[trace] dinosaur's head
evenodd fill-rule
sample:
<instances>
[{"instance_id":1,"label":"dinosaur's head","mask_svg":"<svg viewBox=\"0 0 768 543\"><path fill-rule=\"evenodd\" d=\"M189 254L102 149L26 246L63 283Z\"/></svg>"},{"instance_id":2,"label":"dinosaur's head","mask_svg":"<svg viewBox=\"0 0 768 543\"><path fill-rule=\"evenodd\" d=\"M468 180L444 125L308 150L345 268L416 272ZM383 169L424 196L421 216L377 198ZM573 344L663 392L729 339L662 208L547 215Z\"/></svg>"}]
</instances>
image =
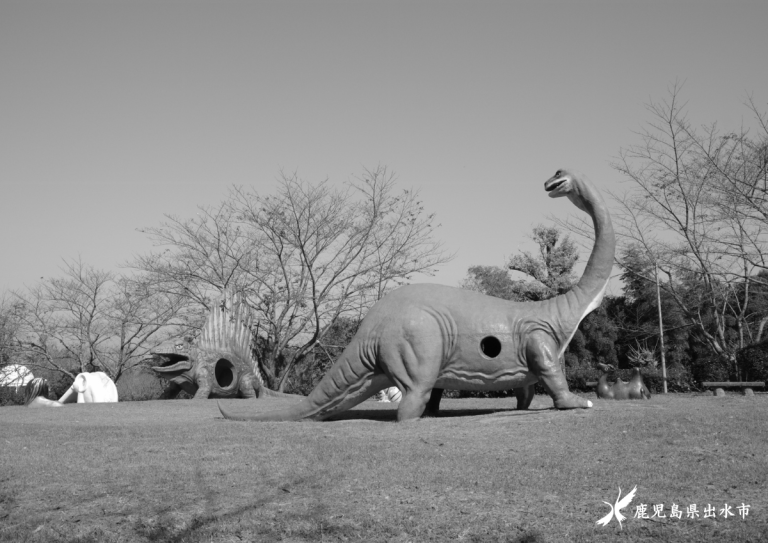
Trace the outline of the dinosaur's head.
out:
<instances>
[{"instance_id":1,"label":"dinosaur's head","mask_svg":"<svg viewBox=\"0 0 768 543\"><path fill-rule=\"evenodd\" d=\"M180 375L192 369L193 365L188 355L184 354L169 352L159 353L154 351L151 357L148 361L152 366L152 370L160 375L169 379Z\"/></svg>"},{"instance_id":2,"label":"dinosaur's head","mask_svg":"<svg viewBox=\"0 0 768 543\"><path fill-rule=\"evenodd\" d=\"M590 190L590 186L573 172L566 169L559 169L552 177L545 182L545 189L551 198L556 198L566 196L576 206L583 211L588 212L585 203L586 192Z\"/></svg>"}]
</instances>

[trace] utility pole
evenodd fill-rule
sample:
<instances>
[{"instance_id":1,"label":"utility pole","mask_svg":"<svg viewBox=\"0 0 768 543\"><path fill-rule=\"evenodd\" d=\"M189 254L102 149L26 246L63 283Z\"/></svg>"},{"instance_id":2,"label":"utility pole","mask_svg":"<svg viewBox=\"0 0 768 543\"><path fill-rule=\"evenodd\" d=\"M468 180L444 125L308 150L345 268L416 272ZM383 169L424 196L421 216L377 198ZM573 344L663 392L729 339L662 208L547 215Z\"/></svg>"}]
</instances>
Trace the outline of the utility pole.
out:
<instances>
[{"instance_id":1,"label":"utility pole","mask_svg":"<svg viewBox=\"0 0 768 543\"><path fill-rule=\"evenodd\" d=\"M659 282L658 269L658 263L655 261L655 270L656 288L659 324L659 331L661 354L661 360L663 384L663 393L665 394L668 392L667 387L667 379L665 359L665 353L663 333L663 328L662 313Z\"/></svg>"}]
</instances>

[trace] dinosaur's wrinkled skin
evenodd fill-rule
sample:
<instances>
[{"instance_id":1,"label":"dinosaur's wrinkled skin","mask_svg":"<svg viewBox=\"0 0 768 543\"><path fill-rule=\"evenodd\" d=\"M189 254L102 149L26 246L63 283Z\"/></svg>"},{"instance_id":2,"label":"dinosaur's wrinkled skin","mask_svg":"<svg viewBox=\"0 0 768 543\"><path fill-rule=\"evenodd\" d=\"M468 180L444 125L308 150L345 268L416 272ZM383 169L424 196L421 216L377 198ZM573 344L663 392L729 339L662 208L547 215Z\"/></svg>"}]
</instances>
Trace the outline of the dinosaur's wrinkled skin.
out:
<instances>
[{"instance_id":1,"label":"dinosaur's wrinkled skin","mask_svg":"<svg viewBox=\"0 0 768 543\"><path fill-rule=\"evenodd\" d=\"M618 379L612 384L608 384L608 373L614 370L614 367L603 364L598 364L603 373L599 379L596 391L597 397L601 399L630 400L651 399L651 394L645 385L639 368L634 368L632 376L628 383Z\"/></svg>"},{"instance_id":2,"label":"dinosaur's wrinkled skin","mask_svg":"<svg viewBox=\"0 0 768 543\"><path fill-rule=\"evenodd\" d=\"M185 347L160 349L153 352L150 361L153 371L170 381L170 385L164 394L164 398L173 398L182 390L194 395L194 399L221 398L300 397L268 390L256 369L250 347L251 339L250 312L246 304L226 291L221 302L212 309L196 342Z\"/></svg>"},{"instance_id":3,"label":"dinosaur's wrinkled skin","mask_svg":"<svg viewBox=\"0 0 768 543\"><path fill-rule=\"evenodd\" d=\"M600 195L588 182L565 170L561 170L544 184L551 198L565 196L592 217L596 235L594 248L581 279L568 293L540 302L512 302L474 292L446 286L423 284L405 286L390 293L371 308L347 348L308 397L288 408L259 414L235 415L220 408L225 418L256 421L322 420L350 408L383 389L395 385L403 392L398 408L398 421L416 419L423 414L434 389L475 390L520 389L521 407L527 407L533 396L533 385L540 380L559 409L585 408L593 406L590 401L570 393L559 360L582 319L600 304L612 269L615 246L614 234L607 209Z\"/></svg>"}]
</instances>

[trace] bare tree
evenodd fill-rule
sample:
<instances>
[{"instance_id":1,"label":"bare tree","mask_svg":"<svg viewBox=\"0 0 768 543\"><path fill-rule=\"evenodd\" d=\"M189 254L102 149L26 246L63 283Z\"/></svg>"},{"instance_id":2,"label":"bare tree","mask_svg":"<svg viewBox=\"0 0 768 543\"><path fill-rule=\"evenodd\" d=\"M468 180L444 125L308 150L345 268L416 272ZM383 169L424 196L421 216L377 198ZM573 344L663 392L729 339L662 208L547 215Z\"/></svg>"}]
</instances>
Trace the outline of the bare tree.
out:
<instances>
[{"instance_id":1,"label":"bare tree","mask_svg":"<svg viewBox=\"0 0 768 543\"><path fill-rule=\"evenodd\" d=\"M74 378L77 373L89 371L104 371L116 382L126 370L139 365L150 349L163 340L183 334L186 326L185 308L188 302L183 297L153 290L151 282L140 276L121 276L95 269L79 260L64 262L63 276L42 281L27 291L13 293L15 314L18 324L14 353L24 358L26 365L53 369Z\"/></svg>"},{"instance_id":2,"label":"bare tree","mask_svg":"<svg viewBox=\"0 0 768 543\"><path fill-rule=\"evenodd\" d=\"M753 138L747 130L721 135L716 124L697 129L686 119L685 104L680 103L680 86L671 87L668 100L647 104L651 119L639 133L640 143L623 149L613 167L624 176L626 191L612 194L616 206L615 219L617 235L624 248L618 257L639 249L658 265L662 275L661 288L669 294L698 338L737 373L736 352L758 339L766 321L765 314L754 310L765 305L765 289L752 288L764 280L756 272L765 268L766 236L768 226L766 205L766 121L749 102L765 133ZM585 223L576 219L557 223L583 234L589 232ZM649 282L656 282L652 273L640 277Z\"/></svg>"},{"instance_id":3,"label":"bare tree","mask_svg":"<svg viewBox=\"0 0 768 543\"><path fill-rule=\"evenodd\" d=\"M256 241L260 233L249 224L244 224L240 219L240 212L232 206L231 201L224 201L216 207L201 206L196 217L191 219L181 219L172 215L166 215L167 221L158 227L150 227L143 230L157 246L166 248L161 251L137 257L129 266L144 271L152 277L158 290L176 294L183 293L201 308L200 317L201 323L210 308L212 303L224 289L236 292L244 291L255 280L251 272L258 268L258 261L261 244Z\"/></svg>"},{"instance_id":4,"label":"bare tree","mask_svg":"<svg viewBox=\"0 0 768 543\"><path fill-rule=\"evenodd\" d=\"M327 182L309 183L293 175L282 175L275 195L261 195L250 189L234 188L226 201L213 210L202 208L199 217L188 222L173 218L170 222L147 231L156 243L166 247L166 252L141 258L135 265L152 273L160 282L191 293L203 305L227 286L244 294L257 315L254 347L260 370L271 387L283 390L294 366L300 363L340 316L349 315L358 318L388 290L409 280L413 273L432 273L435 267L449 259L432 238L436 226L414 191L395 192L395 177L382 166L352 181L343 189L334 188Z\"/></svg>"},{"instance_id":5,"label":"bare tree","mask_svg":"<svg viewBox=\"0 0 768 543\"><path fill-rule=\"evenodd\" d=\"M19 324L16 315L17 312L15 308L14 301L7 293L3 293L0 299L0 367L12 362L15 347L17 340Z\"/></svg>"}]
</instances>

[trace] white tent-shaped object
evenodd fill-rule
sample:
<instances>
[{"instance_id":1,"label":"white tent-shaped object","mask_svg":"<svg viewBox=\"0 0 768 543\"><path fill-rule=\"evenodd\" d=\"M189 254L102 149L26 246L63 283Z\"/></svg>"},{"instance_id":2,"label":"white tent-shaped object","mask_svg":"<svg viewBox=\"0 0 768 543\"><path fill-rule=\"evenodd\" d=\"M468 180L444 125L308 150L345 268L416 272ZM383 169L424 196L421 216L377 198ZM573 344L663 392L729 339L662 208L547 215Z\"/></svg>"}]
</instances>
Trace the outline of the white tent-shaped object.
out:
<instances>
[{"instance_id":1,"label":"white tent-shaped object","mask_svg":"<svg viewBox=\"0 0 768 543\"><path fill-rule=\"evenodd\" d=\"M12 364L0 368L0 387L15 387L17 392L22 388L35 377L28 368L24 366L16 364Z\"/></svg>"}]
</instances>

